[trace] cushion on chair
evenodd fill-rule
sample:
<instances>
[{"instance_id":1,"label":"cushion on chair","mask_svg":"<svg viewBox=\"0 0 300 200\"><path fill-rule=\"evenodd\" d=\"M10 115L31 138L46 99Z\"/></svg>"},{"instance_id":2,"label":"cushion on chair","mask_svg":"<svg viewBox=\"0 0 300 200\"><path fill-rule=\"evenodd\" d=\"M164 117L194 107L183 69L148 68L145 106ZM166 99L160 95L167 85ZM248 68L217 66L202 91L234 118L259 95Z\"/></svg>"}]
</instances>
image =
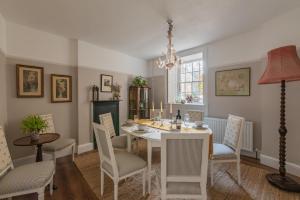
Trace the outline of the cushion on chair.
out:
<instances>
[{"instance_id":1,"label":"cushion on chair","mask_svg":"<svg viewBox=\"0 0 300 200\"><path fill-rule=\"evenodd\" d=\"M53 142L49 143L43 145L43 150L48 151L58 151L64 149L64 148L69 146L75 143L75 139L69 138L59 138L59 139Z\"/></svg>"},{"instance_id":2,"label":"cushion on chair","mask_svg":"<svg viewBox=\"0 0 300 200\"><path fill-rule=\"evenodd\" d=\"M141 158L133 154L127 152L121 151L115 151L115 156L119 173L119 177L121 177L128 174L143 168L146 167L147 163ZM113 171L111 165L106 162L103 162L102 167L108 172L112 175L113 175Z\"/></svg>"},{"instance_id":3,"label":"cushion on chair","mask_svg":"<svg viewBox=\"0 0 300 200\"><path fill-rule=\"evenodd\" d=\"M224 144L222 144L214 143L213 146L213 159L227 159L231 158L235 159L236 157L235 151L231 148L228 146Z\"/></svg>"},{"instance_id":4,"label":"cushion on chair","mask_svg":"<svg viewBox=\"0 0 300 200\"><path fill-rule=\"evenodd\" d=\"M181 183L172 182L168 182L167 185L167 194L201 194L201 190L200 185L199 183L191 183L185 182L187 183L179 182Z\"/></svg>"},{"instance_id":5,"label":"cushion on chair","mask_svg":"<svg viewBox=\"0 0 300 200\"><path fill-rule=\"evenodd\" d=\"M127 136L125 135L121 135L119 136L115 136L111 139L113 148L126 148L127 146Z\"/></svg>"},{"instance_id":6,"label":"cushion on chair","mask_svg":"<svg viewBox=\"0 0 300 200\"><path fill-rule=\"evenodd\" d=\"M43 161L45 162L40 162L28 164L18 167L8 172L5 176L0 179L0 195L9 194L17 192L20 192L33 189L37 189L44 186L51 178L54 173L55 168L54 166L54 162L52 161Z\"/></svg>"}]
</instances>

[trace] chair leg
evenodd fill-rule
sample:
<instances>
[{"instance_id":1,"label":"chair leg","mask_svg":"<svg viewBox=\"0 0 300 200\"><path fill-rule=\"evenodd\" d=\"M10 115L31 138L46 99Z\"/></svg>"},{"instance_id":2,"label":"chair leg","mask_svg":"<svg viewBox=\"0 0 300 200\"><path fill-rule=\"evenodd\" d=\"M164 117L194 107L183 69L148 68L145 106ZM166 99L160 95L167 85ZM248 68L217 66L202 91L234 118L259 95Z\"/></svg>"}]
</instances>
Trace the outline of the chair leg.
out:
<instances>
[{"instance_id":1,"label":"chair leg","mask_svg":"<svg viewBox=\"0 0 300 200\"><path fill-rule=\"evenodd\" d=\"M101 176L100 174L101 177L100 178L100 192L101 196L103 196L104 188L104 174L103 170L100 169L101 173L100 172Z\"/></svg>"},{"instance_id":2,"label":"chair leg","mask_svg":"<svg viewBox=\"0 0 300 200\"><path fill-rule=\"evenodd\" d=\"M210 174L211 182L211 186L213 186L213 181L214 171L213 173L214 169L213 166L213 162L211 159L210 164Z\"/></svg>"},{"instance_id":3,"label":"chair leg","mask_svg":"<svg viewBox=\"0 0 300 200\"><path fill-rule=\"evenodd\" d=\"M73 144L72 147L72 160L74 163L75 153L75 144Z\"/></svg>"},{"instance_id":4,"label":"chair leg","mask_svg":"<svg viewBox=\"0 0 300 200\"><path fill-rule=\"evenodd\" d=\"M50 183L49 190L50 188L50 194L52 197L53 191L53 176L52 179Z\"/></svg>"},{"instance_id":5,"label":"chair leg","mask_svg":"<svg viewBox=\"0 0 300 200\"><path fill-rule=\"evenodd\" d=\"M146 168L143 172L143 178L142 176L143 181L142 179L143 191L143 196L145 196L145 191L146 187L145 189L146 185Z\"/></svg>"},{"instance_id":6,"label":"chair leg","mask_svg":"<svg viewBox=\"0 0 300 200\"><path fill-rule=\"evenodd\" d=\"M118 181L116 180L114 180L114 200L118 200Z\"/></svg>"},{"instance_id":7,"label":"chair leg","mask_svg":"<svg viewBox=\"0 0 300 200\"><path fill-rule=\"evenodd\" d=\"M38 193L38 200L44 200L44 189L40 191Z\"/></svg>"},{"instance_id":8,"label":"chair leg","mask_svg":"<svg viewBox=\"0 0 300 200\"><path fill-rule=\"evenodd\" d=\"M56 156L55 151L52 155L54 163L55 169L56 167Z\"/></svg>"},{"instance_id":9,"label":"chair leg","mask_svg":"<svg viewBox=\"0 0 300 200\"><path fill-rule=\"evenodd\" d=\"M238 158L237 163L237 173L238 181L238 185L241 185L241 180L240 167L240 161Z\"/></svg>"}]
</instances>

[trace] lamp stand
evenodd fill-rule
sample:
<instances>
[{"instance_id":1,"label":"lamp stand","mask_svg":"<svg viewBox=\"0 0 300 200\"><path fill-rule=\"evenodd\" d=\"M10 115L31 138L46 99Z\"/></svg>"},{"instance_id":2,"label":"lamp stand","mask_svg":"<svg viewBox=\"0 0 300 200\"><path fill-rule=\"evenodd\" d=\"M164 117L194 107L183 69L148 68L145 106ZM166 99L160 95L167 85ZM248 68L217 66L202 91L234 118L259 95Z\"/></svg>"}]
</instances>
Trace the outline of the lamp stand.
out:
<instances>
[{"instance_id":1,"label":"lamp stand","mask_svg":"<svg viewBox=\"0 0 300 200\"><path fill-rule=\"evenodd\" d=\"M276 187L283 190L293 192L300 192L300 184L299 184L295 181L289 177L286 176L286 170L285 166L286 156L286 138L287 130L285 124L285 80L281 80L281 97L280 118L280 126L279 130L280 136L280 140L279 149L280 147L279 154L279 174L267 174L266 177L269 182Z\"/></svg>"}]
</instances>

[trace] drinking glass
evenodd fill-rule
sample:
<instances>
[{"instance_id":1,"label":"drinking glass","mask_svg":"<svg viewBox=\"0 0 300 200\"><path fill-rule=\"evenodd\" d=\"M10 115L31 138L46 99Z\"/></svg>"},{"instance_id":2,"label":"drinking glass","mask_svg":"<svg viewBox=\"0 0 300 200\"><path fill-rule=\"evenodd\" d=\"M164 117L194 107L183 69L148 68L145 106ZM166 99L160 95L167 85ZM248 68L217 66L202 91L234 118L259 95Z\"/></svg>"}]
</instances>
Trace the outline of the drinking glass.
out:
<instances>
[{"instance_id":1,"label":"drinking glass","mask_svg":"<svg viewBox=\"0 0 300 200\"><path fill-rule=\"evenodd\" d=\"M190 119L190 117L188 113L187 112L184 116L184 123L186 127L188 127Z\"/></svg>"}]
</instances>

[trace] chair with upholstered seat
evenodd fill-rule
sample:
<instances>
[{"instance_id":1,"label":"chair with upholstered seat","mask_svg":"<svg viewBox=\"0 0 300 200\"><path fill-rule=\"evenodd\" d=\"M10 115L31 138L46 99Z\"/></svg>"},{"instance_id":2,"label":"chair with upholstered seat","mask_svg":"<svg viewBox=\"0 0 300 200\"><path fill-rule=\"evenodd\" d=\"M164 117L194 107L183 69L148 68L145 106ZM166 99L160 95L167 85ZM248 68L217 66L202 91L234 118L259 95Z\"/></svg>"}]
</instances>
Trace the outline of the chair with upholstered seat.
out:
<instances>
[{"instance_id":1,"label":"chair with upholstered seat","mask_svg":"<svg viewBox=\"0 0 300 200\"><path fill-rule=\"evenodd\" d=\"M75 139L71 138L66 138L60 137L59 139L53 142L49 143L43 145L43 152L47 154L51 154L55 163L56 163L56 159L60 152L70 149L72 152L72 158L74 162L75 147L76 143ZM47 129L42 132L47 133L55 133L55 128L52 114L47 114L43 115L40 115L41 118L45 120L46 120L48 126Z\"/></svg>"},{"instance_id":2,"label":"chair with upholstered seat","mask_svg":"<svg viewBox=\"0 0 300 200\"><path fill-rule=\"evenodd\" d=\"M46 186L50 184L50 194L52 195L53 176L55 171L54 165L53 161L45 161L36 163L28 164L18 167L14 168L8 148L3 129L0 126L0 199L10 198L16 196L33 193L38 193L38 200L44 200L44 193Z\"/></svg>"},{"instance_id":3,"label":"chair with upholstered seat","mask_svg":"<svg viewBox=\"0 0 300 200\"><path fill-rule=\"evenodd\" d=\"M187 111L188 116L189 115L191 123L192 122L199 121L203 121L204 117L204 113L202 111L194 110L191 110Z\"/></svg>"},{"instance_id":4,"label":"chair with upholstered seat","mask_svg":"<svg viewBox=\"0 0 300 200\"><path fill-rule=\"evenodd\" d=\"M113 122L112 118L111 113L104 113L106 114L101 114L99 115L100 121L101 124L105 126L108 130L109 131L112 143L112 146L117 149L126 150L127 146L127 135L125 134L117 136L115 131Z\"/></svg>"},{"instance_id":5,"label":"chair with upholstered seat","mask_svg":"<svg viewBox=\"0 0 300 200\"><path fill-rule=\"evenodd\" d=\"M211 185L213 185L214 164L217 163L225 163L236 162L237 166L237 172L238 182L239 186L241 184L240 169L240 152L242 141L242 134L244 129L245 119L242 117L231 115L229 115L227 122L223 144L214 143L213 146L213 154L210 162L211 180Z\"/></svg>"},{"instance_id":6,"label":"chair with upholstered seat","mask_svg":"<svg viewBox=\"0 0 300 200\"><path fill-rule=\"evenodd\" d=\"M101 172L100 186L101 196L103 195L104 187L104 173L108 176L113 180L114 186L114 200L118 200L118 184L120 180L126 179L126 178L137 174L142 173L143 177L142 181L143 187L143 197L145 194L145 187L146 173L147 165L145 161L139 157L133 154L129 153L125 151L114 151L113 149L109 131L106 127L100 124L93 123L94 131L98 149L100 160L100 174Z\"/></svg>"},{"instance_id":7,"label":"chair with upholstered seat","mask_svg":"<svg viewBox=\"0 0 300 200\"><path fill-rule=\"evenodd\" d=\"M161 200L170 199L206 199L207 197L206 187L207 181L208 155L208 150L209 134L203 133L204 134L186 133L182 134L166 133L162 133L161 140L162 138L161 153Z\"/></svg>"}]
</instances>

